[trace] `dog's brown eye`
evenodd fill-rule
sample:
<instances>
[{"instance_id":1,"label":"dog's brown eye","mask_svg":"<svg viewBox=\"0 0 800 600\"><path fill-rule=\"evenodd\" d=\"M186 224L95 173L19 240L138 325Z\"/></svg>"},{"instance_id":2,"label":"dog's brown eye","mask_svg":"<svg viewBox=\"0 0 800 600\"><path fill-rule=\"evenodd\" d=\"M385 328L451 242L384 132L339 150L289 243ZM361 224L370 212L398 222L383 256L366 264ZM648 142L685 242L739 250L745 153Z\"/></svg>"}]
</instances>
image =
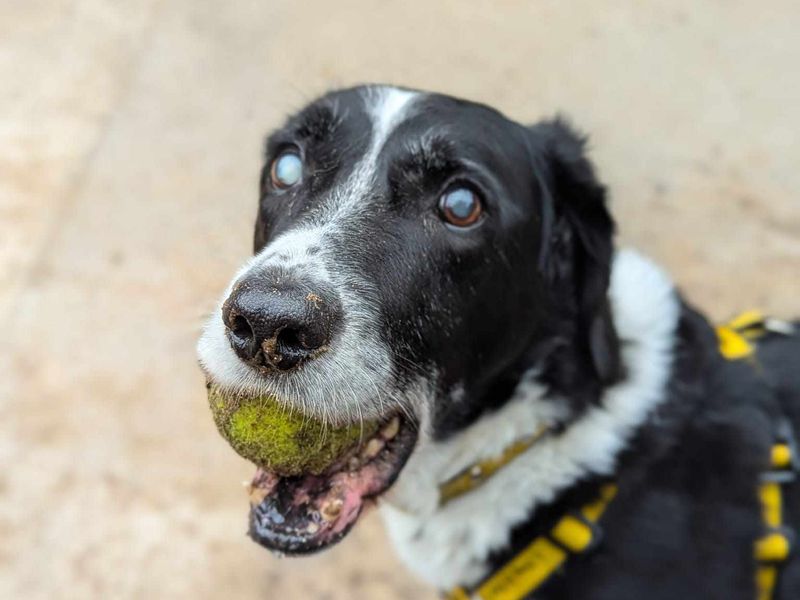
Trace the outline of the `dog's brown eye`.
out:
<instances>
[{"instance_id":1,"label":"dog's brown eye","mask_svg":"<svg viewBox=\"0 0 800 600\"><path fill-rule=\"evenodd\" d=\"M476 193L470 189L465 187L460 187L452 189L444 194L440 199L439 208L442 216L448 224L458 227L467 227L476 223L482 214L482 204L480 199Z\"/></svg>"},{"instance_id":2,"label":"dog's brown eye","mask_svg":"<svg viewBox=\"0 0 800 600\"><path fill-rule=\"evenodd\" d=\"M303 166L300 156L295 152L291 151L287 151L274 160L270 169L271 180L274 186L280 189L286 189L295 185L299 182L302 176Z\"/></svg>"}]
</instances>

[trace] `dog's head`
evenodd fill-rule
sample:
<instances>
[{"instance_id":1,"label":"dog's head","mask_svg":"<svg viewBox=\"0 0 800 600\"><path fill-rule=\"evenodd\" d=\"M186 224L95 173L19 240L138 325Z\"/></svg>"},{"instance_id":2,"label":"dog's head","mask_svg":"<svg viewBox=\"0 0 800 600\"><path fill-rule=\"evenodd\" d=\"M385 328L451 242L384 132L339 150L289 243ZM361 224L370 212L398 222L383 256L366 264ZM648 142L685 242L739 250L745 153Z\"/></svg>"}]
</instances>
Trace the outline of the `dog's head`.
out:
<instances>
[{"instance_id":1,"label":"dog's head","mask_svg":"<svg viewBox=\"0 0 800 600\"><path fill-rule=\"evenodd\" d=\"M315 550L341 539L355 521L364 502L386 491L401 471L420 434L438 441L455 435L508 400L523 375L532 371L545 387L573 403L576 411L591 404L619 373L618 347L607 300L613 226L604 203L604 193L584 155L583 140L558 119L524 127L485 106L440 95L371 85L332 93L310 104L269 137L260 184L254 255L235 276L217 313L213 315L198 346L202 366L213 384L245 395L270 392L303 412L337 424L400 416L400 430L380 438L381 451L365 463L344 463L327 475L278 478L261 470L254 482L264 491L251 516L251 534L274 550L297 553ZM320 516L321 507L334 496L340 504L330 514Z\"/></svg>"}]
</instances>

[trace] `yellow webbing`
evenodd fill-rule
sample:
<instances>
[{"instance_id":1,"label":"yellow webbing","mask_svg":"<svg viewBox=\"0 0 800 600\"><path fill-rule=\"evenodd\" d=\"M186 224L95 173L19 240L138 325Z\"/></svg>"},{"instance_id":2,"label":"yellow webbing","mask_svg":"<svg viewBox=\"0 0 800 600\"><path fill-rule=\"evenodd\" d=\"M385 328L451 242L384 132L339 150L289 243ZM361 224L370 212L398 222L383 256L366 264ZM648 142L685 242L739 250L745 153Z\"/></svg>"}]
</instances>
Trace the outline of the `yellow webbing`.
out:
<instances>
[{"instance_id":1,"label":"yellow webbing","mask_svg":"<svg viewBox=\"0 0 800 600\"><path fill-rule=\"evenodd\" d=\"M593 524L597 523L616 494L618 488L613 484L605 484L601 489L597 499L581 508L579 518L568 513L558 521L548 534L535 539L509 562L472 591L459 586L446 595L447 600L519 600L535 592L563 565L571 553L578 554L591 547L593 540ZM754 553L757 562L756 583L758 600L773 600L780 564L788 559L792 544L781 528L783 524L783 500L780 482L767 480L759 486L758 494L762 507L762 517L767 533L755 542ZM765 319L760 312L753 310L744 313L727 323L716 328L720 351L727 360L738 360L755 356L754 341L766 332ZM441 505L477 487L497 471L527 449L547 431L540 431L530 438L518 442L507 448L501 456L484 461L459 474L440 487ZM771 448L770 467L774 470L791 470L793 458L789 444L780 441Z\"/></svg>"},{"instance_id":2,"label":"yellow webbing","mask_svg":"<svg viewBox=\"0 0 800 600\"><path fill-rule=\"evenodd\" d=\"M530 448L550 430L550 426L544 425L531 435L517 441L510 445L498 456L484 460L465 469L439 487L439 502L440 506L480 486L500 469L508 464L518 456Z\"/></svg>"},{"instance_id":3,"label":"yellow webbing","mask_svg":"<svg viewBox=\"0 0 800 600\"><path fill-rule=\"evenodd\" d=\"M754 550L755 558L758 564L756 572L757 596L758 600L772 600L777 583L779 566L788 559L791 548L791 542L782 529L783 521L783 497L781 485L778 481L772 481L768 479L759 486L759 497L762 507L762 517L767 533L756 541ZM771 452L771 469L776 470L783 470L790 469L792 465L792 457L790 445L782 442L773 445Z\"/></svg>"},{"instance_id":4,"label":"yellow webbing","mask_svg":"<svg viewBox=\"0 0 800 600\"><path fill-rule=\"evenodd\" d=\"M765 316L757 310L750 310L739 315L727 323L716 328L720 351L727 360L737 360L755 355L755 350L751 342L765 333Z\"/></svg>"},{"instance_id":5,"label":"yellow webbing","mask_svg":"<svg viewBox=\"0 0 800 600\"><path fill-rule=\"evenodd\" d=\"M579 509L579 517L569 514L561 518L551 530L549 535L544 535L535 539L509 562L471 592L461 587L453 589L447 596L448 600L519 600L535 592L567 559L571 553L580 553L588 549L593 541L593 528L617 493L616 484L606 484L601 487L597 499Z\"/></svg>"},{"instance_id":6,"label":"yellow webbing","mask_svg":"<svg viewBox=\"0 0 800 600\"><path fill-rule=\"evenodd\" d=\"M754 355L754 348L745 337L735 330L727 326L720 326L716 328L720 346L720 350L724 357L729 360L737 360Z\"/></svg>"},{"instance_id":7,"label":"yellow webbing","mask_svg":"<svg viewBox=\"0 0 800 600\"><path fill-rule=\"evenodd\" d=\"M783 496L780 482L768 479L759 485L758 494L762 508L762 519L767 532L755 542L754 554L757 564L756 573L757 600L772 600L776 588L780 564L788 559L791 548L790 541L782 529L783 523ZM716 328L720 351L727 360L755 359L755 341L767 332L767 321L763 314L754 309L741 314L727 323ZM782 441L773 445L770 457L770 469L778 471L791 469L793 457L789 444Z\"/></svg>"}]
</instances>

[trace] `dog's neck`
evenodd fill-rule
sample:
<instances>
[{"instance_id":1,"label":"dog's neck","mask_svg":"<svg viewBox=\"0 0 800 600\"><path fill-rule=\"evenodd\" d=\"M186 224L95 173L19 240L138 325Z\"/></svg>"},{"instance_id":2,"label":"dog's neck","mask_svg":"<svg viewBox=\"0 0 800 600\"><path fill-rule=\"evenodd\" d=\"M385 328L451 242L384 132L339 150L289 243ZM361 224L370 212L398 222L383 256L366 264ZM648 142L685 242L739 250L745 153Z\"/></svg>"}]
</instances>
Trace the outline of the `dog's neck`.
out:
<instances>
[{"instance_id":1,"label":"dog's neck","mask_svg":"<svg viewBox=\"0 0 800 600\"><path fill-rule=\"evenodd\" d=\"M459 585L471 586L484 578L489 569L488 556L508 546L512 528L532 518L537 507L550 503L578 481L592 475L613 474L619 454L664 395L665 385L671 368L680 303L671 281L656 265L632 251L620 251L615 258L609 292L615 325L621 341L626 379L606 390L599 403L577 416L569 415L570 402L546 395L533 369L520 381L511 399L499 410L486 415L460 433L444 441L435 441L428 433L430 427L423 419L418 447L384 502L381 512L399 555L413 571L436 587L446 589ZM569 422L564 432L546 436L501 469L483 485L444 505L440 505L439 486L471 465L500 455L509 445L553 422Z\"/></svg>"}]
</instances>

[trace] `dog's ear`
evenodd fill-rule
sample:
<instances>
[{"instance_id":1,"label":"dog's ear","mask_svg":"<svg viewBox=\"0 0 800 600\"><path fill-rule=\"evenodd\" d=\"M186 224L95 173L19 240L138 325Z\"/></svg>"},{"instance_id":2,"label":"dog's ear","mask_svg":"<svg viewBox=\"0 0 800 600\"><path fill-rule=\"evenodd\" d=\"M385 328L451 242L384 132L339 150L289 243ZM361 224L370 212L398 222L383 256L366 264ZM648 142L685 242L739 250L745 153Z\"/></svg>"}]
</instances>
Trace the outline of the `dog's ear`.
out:
<instances>
[{"instance_id":1,"label":"dog's ear","mask_svg":"<svg viewBox=\"0 0 800 600\"><path fill-rule=\"evenodd\" d=\"M589 359L601 383L607 385L619 380L622 376L619 344L612 318L608 295L609 280L614 250L613 239L615 227L606 205L605 188L596 178L593 167L585 155L586 140L560 118L536 124L530 128L537 151L539 167L537 171L544 194L542 210L542 245L539 258L539 264L545 278L559 295L567 294L577 316L576 333L580 352Z\"/></svg>"}]
</instances>

